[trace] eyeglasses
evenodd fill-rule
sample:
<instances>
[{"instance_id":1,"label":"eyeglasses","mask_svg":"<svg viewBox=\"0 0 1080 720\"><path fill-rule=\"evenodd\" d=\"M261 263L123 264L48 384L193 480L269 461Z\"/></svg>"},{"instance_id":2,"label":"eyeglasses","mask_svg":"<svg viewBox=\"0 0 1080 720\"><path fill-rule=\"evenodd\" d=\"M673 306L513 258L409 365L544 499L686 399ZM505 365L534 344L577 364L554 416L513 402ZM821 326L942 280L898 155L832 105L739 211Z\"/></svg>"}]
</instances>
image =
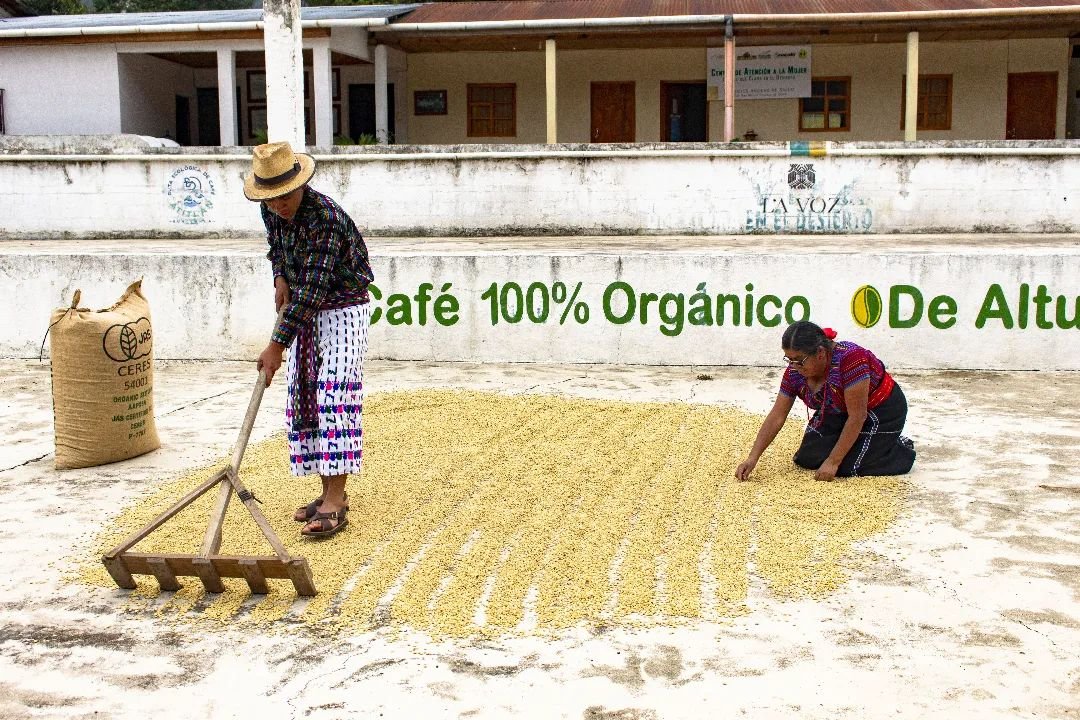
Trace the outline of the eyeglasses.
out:
<instances>
[{"instance_id":1,"label":"eyeglasses","mask_svg":"<svg viewBox=\"0 0 1080 720\"><path fill-rule=\"evenodd\" d=\"M816 351L813 353L807 354L798 360L784 356L784 360L787 365L793 367L803 367L805 362L809 359L817 355Z\"/></svg>"}]
</instances>

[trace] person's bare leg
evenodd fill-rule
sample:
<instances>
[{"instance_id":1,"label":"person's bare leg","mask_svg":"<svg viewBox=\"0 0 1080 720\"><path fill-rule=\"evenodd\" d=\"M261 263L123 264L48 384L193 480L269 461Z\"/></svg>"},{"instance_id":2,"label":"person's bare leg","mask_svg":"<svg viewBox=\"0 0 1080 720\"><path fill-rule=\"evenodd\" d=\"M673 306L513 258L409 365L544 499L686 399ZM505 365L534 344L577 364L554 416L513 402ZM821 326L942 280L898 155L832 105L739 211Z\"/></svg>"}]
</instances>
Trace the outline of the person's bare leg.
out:
<instances>
[{"instance_id":1,"label":"person's bare leg","mask_svg":"<svg viewBox=\"0 0 1080 720\"><path fill-rule=\"evenodd\" d=\"M320 512L332 512L337 511L345 506L345 490L347 474L332 476L325 476L322 478L323 482L323 501L320 507Z\"/></svg>"},{"instance_id":2,"label":"person's bare leg","mask_svg":"<svg viewBox=\"0 0 1080 720\"><path fill-rule=\"evenodd\" d=\"M320 506L326 495L328 483L328 479L325 477L321 477L321 491L320 496L316 499ZM294 518L298 523L307 520L306 510L306 506L297 509L296 513L294 514Z\"/></svg>"}]
</instances>

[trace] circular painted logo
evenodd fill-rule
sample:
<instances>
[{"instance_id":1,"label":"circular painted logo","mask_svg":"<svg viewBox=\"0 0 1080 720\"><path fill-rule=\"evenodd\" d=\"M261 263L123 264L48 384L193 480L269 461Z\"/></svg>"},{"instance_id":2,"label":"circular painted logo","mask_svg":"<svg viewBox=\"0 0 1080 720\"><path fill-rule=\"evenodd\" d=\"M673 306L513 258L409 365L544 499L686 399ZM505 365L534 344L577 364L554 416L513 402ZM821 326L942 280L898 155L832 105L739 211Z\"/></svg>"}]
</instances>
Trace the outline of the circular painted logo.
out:
<instances>
[{"instance_id":1,"label":"circular painted logo","mask_svg":"<svg viewBox=\"0 0 1080 720\"><path fill-rule=\"evenodd\" d=\"M856 290L851 301L851 313L853 321L862 328L871 328L880 320L883 304L881 296L877 289L870 285L864 285Z\"/></svg>"},{"instance_id":2,"label":"circular painted logo","mask_svg":"<svg viewBox=\"0 0 1080 720\"><path fill-rule=\"evenodd\" d=\"M165 188L165 195L170 208L176 214L172 222L182 224L198 224L211 221L208 215L214 205L215 185L209 173L195 165L186 165L175 170L170 176Z\"/></svg>"}]
</instances>

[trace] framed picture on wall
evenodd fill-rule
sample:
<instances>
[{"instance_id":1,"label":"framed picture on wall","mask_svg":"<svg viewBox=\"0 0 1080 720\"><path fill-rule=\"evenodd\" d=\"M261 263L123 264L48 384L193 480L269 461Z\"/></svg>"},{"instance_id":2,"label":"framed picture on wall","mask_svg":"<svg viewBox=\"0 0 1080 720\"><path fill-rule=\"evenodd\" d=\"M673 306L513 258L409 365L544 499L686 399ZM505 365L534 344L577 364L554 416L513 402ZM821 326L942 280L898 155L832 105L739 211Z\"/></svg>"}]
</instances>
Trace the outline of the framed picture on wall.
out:
<instances>
[{"instance_id":1,"label":"framed picture on wall","mask_svg":"<svg viewBox=\"0 0 1080 720\"><path fill-rule=\"evenodd\" d=\"M447 90L418 90L414 92L414 115L447 115Z\"/></svg>"},{"instance_id":2,"label":"framed picture on wall","mask_svg":"<svg viewBox=\"0 0 1080 720\"><path fill-rule=\"evenodd\" d=\"M336 102L340 100L340 68L332 68L332 100Z\"/></svg>"},{"instance_id":3,"label":"framed picture on wall","mask_svg":"<svg viewBox=\"0 0 1080 720\"><path fill-rule=\"evenodd\" d=\"M256 71L247 71L247 96L248 102L266 102L266 77L265 72L260 70Z\"/></svg>"}]
</instances>

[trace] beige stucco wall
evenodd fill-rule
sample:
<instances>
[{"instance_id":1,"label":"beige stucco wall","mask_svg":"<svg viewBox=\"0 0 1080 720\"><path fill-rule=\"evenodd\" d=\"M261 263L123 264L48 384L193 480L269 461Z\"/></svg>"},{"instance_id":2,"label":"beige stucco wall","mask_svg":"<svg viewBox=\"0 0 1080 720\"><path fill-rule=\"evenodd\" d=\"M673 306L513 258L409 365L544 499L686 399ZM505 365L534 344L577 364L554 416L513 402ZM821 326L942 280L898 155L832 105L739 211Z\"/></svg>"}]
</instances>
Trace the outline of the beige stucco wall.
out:
<instances>
[{"instance_id":1,"label":"beige stucco wall","mask_svg":"<svg viewBox=\"0 0 1080 720\"><path fill-rule=\"evenodd\" d=\"M517 83L517 136L509 142L536 143L545 141L544 54L538 46L513 52L422 53L408 55L407 111L410 128L408 143L449 143L492 142L492 138L468 138L466 131L466 87L467 83ZM953 130L919 133L920 139L1004 139L1008 72L1052 71L1058 73L1057 138L1065 138L1069 57L1068 39L1049 39L939 43L923 42L920 47L920 74L953 74ZM761 140L901 140L901 81L905 71L906 47L902 44L812 46L814 76L852 76L851 132L799 133L797 99L741 101L735 108L735 133L740 136L753 127ZM563 142L589 142L590 81L635 81L636 142L661 140L661 82L705 80L706 52L702 49L570 50L558 51L558 141ZM449 93L447 116L412 116L412 91L444 88ZM709 140L722 140L723 100L710 102Z\"/></svg>"},{"instance_id":2,"label":"beige stucco wall","mask_svg":"<svg viewBox=\"0 0 1080 720\"><path fill-rule=\"evenodd\" d=\"M409 112L412 131L408 141L416 143L490 143L494 138L468 137L466 125L466 86L470 83L517 83L517 135L513 142L540 143L545 141L545 55L539 48L514 52L409 54ZM557 55L558 138L559 142L589 142L590 114L590 83L594 81L635 81L636 140L643 142L660 140L660 83L671 81L705 81L705 48L689 50L634 50L560 51ZM444 116L412 116L412 91L446 88L448 95L448 114Z\"/></svg>"},{"instance_id":3,"label":"beige stucco wall","mask_svg":"<svg viewBox=\"0 0 1080 720\"><path fill-rule=\"evenodd\" d=\"M559 140L566 142L588 142L590 127L590 84L594 81L635 81L636 141L659 141L661 137L661 82L704 82L706 75L706 48L687 50L649 50L627 51L614 50L594 51L566 51L559 54L560 61L558 67L560 115L559 124Z\"/></svg>"},{"instance_id":4,"label":"beige stucco wall","mask_svg":"<svg viewBox=\"0 0 1080 720\"><path fill-rule=\"evenodd\" d=\"M537 48L528 51L489 53L439 53L409 54L408 59L408 85L409 143L487 143L498 141L541 143L545 141L544 89L545 83L544 53ZM470 83L516 83L517 104L516 137L499 140L488 137L468 137L466 123L466 86ZM413 91L430 90L447 89L447 114L438 116L417 116L413 114Z\"/></svg>"}]
</instances>

